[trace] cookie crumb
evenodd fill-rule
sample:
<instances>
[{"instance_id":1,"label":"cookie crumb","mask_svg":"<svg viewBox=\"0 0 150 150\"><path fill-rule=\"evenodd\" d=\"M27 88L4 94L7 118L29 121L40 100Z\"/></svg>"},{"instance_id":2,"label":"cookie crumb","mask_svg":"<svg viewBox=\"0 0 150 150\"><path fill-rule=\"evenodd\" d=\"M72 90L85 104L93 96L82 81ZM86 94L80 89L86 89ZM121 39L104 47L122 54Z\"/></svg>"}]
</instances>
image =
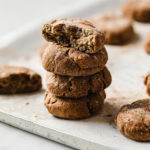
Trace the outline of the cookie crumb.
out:
<instances>
[{"instance_id":1,"label":"cookie crumb","mask_svg":"<svg viewBox=\"0 0 150 150\"><path fill-rule=\"evenodd\" d=\"M29 105L31 103L27 102L26 101L25 105Z\"/></svg>"}]
</instances>

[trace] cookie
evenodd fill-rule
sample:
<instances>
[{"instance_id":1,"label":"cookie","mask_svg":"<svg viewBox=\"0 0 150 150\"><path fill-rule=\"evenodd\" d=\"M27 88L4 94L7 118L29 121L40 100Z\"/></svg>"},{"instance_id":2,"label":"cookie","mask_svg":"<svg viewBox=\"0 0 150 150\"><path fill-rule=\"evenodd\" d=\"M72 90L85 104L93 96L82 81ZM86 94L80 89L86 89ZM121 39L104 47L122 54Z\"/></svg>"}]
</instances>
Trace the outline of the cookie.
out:
<instances>
[{"instance_id":1,"label":"cookie","mask_svg":"<svg viewBox=\"0 0 150 150\"><path fill-rule=\"evenodd\" d=\"M93 93L98 93L106 88L110 85L111 81L111 77L110 73L106 67L102 70L102 71L91 76L77 77L70 77L57 75L53 73L47 73L46 83L47 85L48 91L52 93L54 95L60 97L73 98L77 98L86 96Z\"/></svg>"},{"instance_id":2,"label":"cookie","mask_svg":"<svg viewBox=\"0 0 150 150\"><path fill-rule=\"evenodd\" d=\"M124 15L128 17L133 19L134 20L145 23L148 22L150 22L150 1L146 0L132 0L130 1L129 1L122 6L122 11Z\"/></svg>"},{"instance_id":3,"label":"cookie","mask_svg":"<svg viewBox=\"0 0 150 150\"><path fill-rule=\"evenodd\" d=\"M101 31L104 31L106 40L106 44L112 44L117 45L124 44L130 40L134 34L134 32L131 20L130 20L127 18L121 16L106 14L108 15L103 15L94 17L89 20Z\"/></svg>"},{"instance_id":4,"label":"cookie","mask_svg":"<svg viewBox=\"0 0 150 150\"><path fill-rule=\"evenodd\" d=\"M150 73L148 73L144 80L144 84L145 84L147 88L146 89L147 94L150 96Z\"/></svg>"},{"instance_id":5,"label":"cookie","mask_svg":"<svg viewBox=\"0 0 150 150\"><path fill-rule=\"evenodd\" d=\"M145 50L149 55L150 53L150 32L146 37L144 42L144 46Z\"/></svg>"},{"instance_id":6,"label":"cookie","mask_svg":"<svg viewBox=\"0 0 150 150\"><path fill-rule=\"evenodd\" d=\"M0 94L10 94L21 93L37 91L37 90L41 89L42 84L41 83L41 79L40 75L28 68L23 67L11 66L3 66L1 67L0 68Z\"/></svg>"},{"instance_id":7,"label":"cookie","mask_svg":"<svg viewBox=\"0 0 150 150\"><path fill-rule=\"evenodd\" d=\"M91 23L85 20L81 19L66 19L65 18L61 19L53 20L45 24L44 25L42 29L42 34L45 39L49 42L54 42L62 46L67 47L71 47L84 52L89 53L95 53L102 49L104 45L105 39L104 34L96 29Z\"/></svg>"},{"instance_id":8,"label":"cookie","mask_svg":"<svg viewBox=\"0 0 150 150\"><path fill-rule=\"evenodd\" d=\"M144 100L139 100L131 104L123 106L119 112L118 113L116 119L116 123L120 132L125 136L131 139L138 141L150 141L150 99L142 99Z\"/></svg>"},{"instance_id":9,"label":"cookie","mask_svg":"<svg viewBox=\"0 0 150 150\"><path fill-rule=\"evenodd\" d=\"M104 47L100 52L93 54L89 54L78 51L77 51L73 48L69 48L63 47L54 43L50 42L49 41L49 45L45 50L42 57L42 64L43 66L47 71L52 72L56 74L70 76L86 76L94 74L98 72L103 69L108 59L108 56L106 51Z\"/></svg>"},{"instance_id":10,"label":"cookie","mask_svg":"<svg viewBox=\"0 0 150 150\"><path fill-rule=\"evenodd\" d=\"M71 119L81 119L86 118L98 113L101 109L103 105L105 97L105 92L103 91L99 93L101 94L93 94L89 95L86 97L84 97L76 99L71 99L61 98L53 96L50 92L46 92L45 97L45 101L44 103L49 112L50 113L55 116L60 118Z\"/></svg>"}]
</instances>

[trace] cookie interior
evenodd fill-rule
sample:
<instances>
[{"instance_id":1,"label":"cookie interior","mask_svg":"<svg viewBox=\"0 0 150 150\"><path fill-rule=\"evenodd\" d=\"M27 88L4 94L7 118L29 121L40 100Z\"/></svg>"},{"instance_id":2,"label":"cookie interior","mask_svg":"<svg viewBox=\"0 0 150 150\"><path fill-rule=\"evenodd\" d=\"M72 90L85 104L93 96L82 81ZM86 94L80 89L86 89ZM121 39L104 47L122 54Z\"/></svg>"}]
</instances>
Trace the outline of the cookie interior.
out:
<instances>
[{"instance_id":1,"label":"cookie interior","mask_svg":"<svg viewBox=\"0 0 150 150\"><path fill-rule=\"evenodd\" d=\"M77 49L81 51L85 51L91 53L96 49L96 40L95 40L99 35L95 33L92 33L95 31L90 30L91 26L89 26L89 29L87 28L82 27L82 25L78 25L70 24L68 25L64 23L58 23L54 25L52 24L45 24L43 27L42 33L47 41L51 41L63 46L68 47L72 47ZM95 29L94 26L93 29ZM105 40L103 39L102 39L103 41Z\"/></svg>"}]
</instances>

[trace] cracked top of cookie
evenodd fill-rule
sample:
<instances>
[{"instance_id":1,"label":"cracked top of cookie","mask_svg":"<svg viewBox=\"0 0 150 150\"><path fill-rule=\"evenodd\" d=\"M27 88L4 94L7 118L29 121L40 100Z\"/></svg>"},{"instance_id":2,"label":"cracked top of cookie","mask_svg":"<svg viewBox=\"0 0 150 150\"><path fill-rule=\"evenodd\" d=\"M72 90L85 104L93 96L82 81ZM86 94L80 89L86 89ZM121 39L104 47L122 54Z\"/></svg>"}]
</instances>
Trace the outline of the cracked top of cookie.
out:
<instances>
[{"instance_id":1,"label":"cracked top of cookie","mask_svg":"<svg viewBox=\"0 0 150 150\"><path fill-rule=\"evenodd\" d=\"M134 102L131 104L126 105L121 108L121 111L129 111L135 109L142 109L140 108L147 109L149 107L150 108L150 99L142 99L144 100L139 100ZM150 109L149 109L149 110L150 110Z\"/></svg>"},{"instance_id":2,"label":"cracked top of cookie","mask_svg":"<svg viewBox=\"0 0 150 150\"><path fill-rule=\"evenodd\" d=\"M130 104L123 106L119 112L118 113L116 119L117 126L121 133L130 138L139 141L150 141L150 99L142 99L144 100L139 100Z\"/></svg>"},{"instance_id":3,"label":"cracked top of cookie","mask_svg":"<svg viewBox=\"0 0 150 150\"><path fill-rule=\"evenodd\" d=\"M67 47L71 47L84 52L89 53L95 53L103 48L105 42L105 38L104 33L103 33L99 31L88 21L81 19L67 19L63 18L61 19L53 20L43 25L42 32L43 37L48 41L50 42L54 42L62 46Z\"/></svg>"}]
</instances>

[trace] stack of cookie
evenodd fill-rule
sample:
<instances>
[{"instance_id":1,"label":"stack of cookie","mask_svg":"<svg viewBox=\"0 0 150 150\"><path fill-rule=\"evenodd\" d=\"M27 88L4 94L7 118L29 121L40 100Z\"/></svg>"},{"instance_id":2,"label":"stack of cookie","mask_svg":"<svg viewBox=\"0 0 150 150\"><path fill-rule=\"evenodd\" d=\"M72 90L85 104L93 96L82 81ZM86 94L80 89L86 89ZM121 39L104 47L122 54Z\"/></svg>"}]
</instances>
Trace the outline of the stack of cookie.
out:
<instances>
[{"instance_id":1,"label":"stack of cookie","mask_svg":"<svg viewBox=\"0 0 150 150\"><path fill-rule=\"evenodd\" d=\"M100 32L89 22L85 20L79 19L57 19L59 20L54 20L44 25L42 29L42 36L46 39L47 43L42 47L41 52L42 66L48 71L46 79L47 89L45 96L45 105L50 113L57 117L69 119L77 119L86 118L97 113L102 108L104 101L105 97L105 93L104 89L110 85L111 81L111 77L110 73L105 65L108 59L108 55L104 46L105 39L104 34Z\"/></svg>"}]
</instances>

